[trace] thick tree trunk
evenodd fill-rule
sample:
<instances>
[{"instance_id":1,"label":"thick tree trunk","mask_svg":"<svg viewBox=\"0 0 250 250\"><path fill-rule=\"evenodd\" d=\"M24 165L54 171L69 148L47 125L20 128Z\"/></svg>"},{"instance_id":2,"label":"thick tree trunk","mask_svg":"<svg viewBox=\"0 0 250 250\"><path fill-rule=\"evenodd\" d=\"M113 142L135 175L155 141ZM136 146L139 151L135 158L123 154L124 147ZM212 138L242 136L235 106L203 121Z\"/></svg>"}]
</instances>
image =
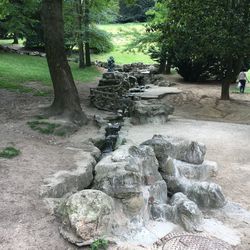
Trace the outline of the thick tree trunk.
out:
<instances>
[{"instance_id":1,"label":"thick tree trunk","mask_svg":"<svg viewBox=\"0 0 250 250\"><path fill-rule=\"evenodd\" d=\"M79 68L85 68L85 60L84 49L84 45L82 41L79 41L78 44L79 62Z\"/></svg>"},{"instance_id":2,"label":"thick tree trunk","mask_svg":"<svg viewBox=\"0 0 250 250\"><path fill-rule=\"evenodd\" d=\"M221 95L221 100L228 100L230 99L229 90L230 86L230 82L228 81L224 81L222 82Z\"/></svg>"},{"instance_id":3,"label":"thick tree trunk","mask_svg":"<svg viewBox=\"0 0 250 250\"><path fill-rule=\"evenodd\" d=\"M159 70L158 73L161 74L165 74L166 70L166 60L161 59L160 62Z\"/></svg>"},{"instance_id":4,"label":"thick tree trunk","mask_svg":"<svg viewBox=\"0 0 250 250\"><path fill-rule=\"evenodd\" d=\"M83 7L81 1L82 0L77 0L76 5L77 18L78 28L78 44L79 62L79 68L84 68L85 66L84 46L83 41L82 29L83 13Z\"/></svg>"},{"instance_id":5,"label":"thick tree trunk","mask_svg":"<svg viewBox=\"0 0 250 250\"><path fill-rule=\"evenodd\" d=\"M47 60L51 77L53 83L54 93L54 100L51 109L55 115L65 115L68 117L74 122L81 125L87 122L87 119L81 108L80 103L78 92L75 86L71 70L67 61L64 45L64 31L62 11L62 0L42 0L42 18L44 30L45 40L45 45Z\"/></svg>"},{"instance_id":6,"label":"thick tree trunk","mask_svg":"<svg viewBox=\"0 0 250 250\"><path fill-rule=\"evenodd\" d=\"M89 41L90 37L89 33L90 17L90 9L89 11L90 5L89 0L85 0L85 30L86 41L85 46L86 63L86 66L91 66L91 61L90 50Z\"/></svg>"},{"instance_id":7,"label":"thick tree trunk","mask_svg":"<svg viewBox=\"0 0 250 250\"><path fill-rule=\"evenodd\" d=\"M162 46L161 50L160 54L161 52L160 57L160 62L159 69L158 73L163 74L167 73L166 72L166 65L167 59L165 46L163 43Z\"/></svg>"},{"instance_id":8,"label":"thick tree trunk","mask_svg":"<svg viewBox=\"0 0 250 250\"><path fill-rule=\"evenodd\" d=\"M224 100L229 100L230 98L230 84L235 82L240 71L242 66L242 61L244 61L240 58L230 58L226 61L227 67L227 69L226 76L222 83L221 95L221 99Z\"/></svg>"},{"instance_id":9,"label":"thick tree trunk","mask_svg":"<svg viewBox=\"0 0 250 250\"><path fill-rule=\"evenodd\" d=\"M90 51L90 47L88 42L86 42L85 47L86 61L86 66L89 66L87 67L91 66L91 60Z\"/></svg>"},{"instance_id":10,"label":"thick tree trunk","mask_svg":"<svg viewBox=\"0 0 250 250\"><path fill-rule=\"evenodd\" d=\"M171 65L170 61L168 61L166 67L165 73L168 75L172 74L171 73Z\"/></svg>"}]
</instances>

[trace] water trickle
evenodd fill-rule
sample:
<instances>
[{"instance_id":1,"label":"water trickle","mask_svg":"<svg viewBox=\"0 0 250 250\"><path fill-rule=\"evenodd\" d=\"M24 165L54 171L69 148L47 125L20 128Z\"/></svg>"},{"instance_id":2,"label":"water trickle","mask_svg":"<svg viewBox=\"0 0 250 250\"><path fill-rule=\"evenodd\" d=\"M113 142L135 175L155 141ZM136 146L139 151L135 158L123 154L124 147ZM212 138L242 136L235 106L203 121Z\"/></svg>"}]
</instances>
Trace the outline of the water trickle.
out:
<instances>
[{"instance_id":1,"label":"water trickle","mask_svg":"<svg viewBox=\"0 0 250 250\"><path fill-rule=\"evenodd\" d=\"M105 129L106 133L105 134L105 145L103 150L101 152L106 154L111 152L115 150L115 146L119 135L118 131L119 132L121 128L121 124L119 123L108 123L108 125Z\"/></svg>"}]
</instances>

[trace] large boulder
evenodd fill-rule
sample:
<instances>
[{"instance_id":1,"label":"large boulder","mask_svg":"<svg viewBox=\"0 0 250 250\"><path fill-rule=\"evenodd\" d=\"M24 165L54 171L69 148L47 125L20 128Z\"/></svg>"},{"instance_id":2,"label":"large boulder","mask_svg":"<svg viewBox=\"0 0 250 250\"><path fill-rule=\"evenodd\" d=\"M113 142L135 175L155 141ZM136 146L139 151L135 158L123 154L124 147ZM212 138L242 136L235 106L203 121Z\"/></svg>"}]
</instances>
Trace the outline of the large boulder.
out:
<instances>
[{"instance_id":1,"label":"large boulder","mask_svg":"<svg viewBox=\"0 0 250 250\"><path fill-rule=\"evenodd\" d=\"M70 238L70 233L72 232L80 239L84 242L91 242L91 240L108 236L111 231L113 223L114 205L113 199L104 193L98 190L83 190L72 195L63 202L59 207L57 213L61 219L64 226L68 230L61 229L61 233L66 239Z\"/></svg>"},{"instance_id":2,"label":"large boulder","mask_svg":"<svg viewBox=\"0 0 250 250\"><path fill-rule=\"evenodd\" d=\"M216 176L218 172L218 166L216 162L210 161L206 161L206 160L201 164L192 164L185 162L173 159L170 157L167 158L166 163L161 169L161 172L166 175L171 175L175 172L178 172L179 176L183 176L187 178L187 179L206 180Z\"/></svg>"},{"instance_id":3,"label":"large boulder","mask_svg":"<svg viewBox=\"0 0 250 250\"><path fill-rule=\"evenodd\" d=\"M181 177L165 176L165 179L167 183L169 192L173 194L180 192L184 193L188 198L196 203L199 207L210 208L219 208L224 206L226 202L225 197L220 186L214 183L195 181L190 180L184 177Z\"/></svg>"},{"instance_id":4,"label":"large boulder","mask_svg":"<svg viewBox=\"0 0 250 250\"><path fill-rule=\"evenodd\" d=\"M175 159L179 160L193 164L200 164L204 161L204 157L206 152L206 147L204 144L175 137L169 136L165 137L161 135L154 135L152 139L148 140L141 144L146 145L148 145L152 147L153 147L155 154L159 162L161 169L165 165L167 161L169 156Z\"/></svg>"},{"instance_id":5,"label":"large boulder","mask_svg":"<svg viewBox=\"0 0 250 250\"><path fill-rule=\"evenodd\" d=\"M162 169L162 177L166 182L168 186L168 193L173 194L180 192L186 195L190 200L194 201L197 205L201 207L212 208L217 208L225 206L225 198L223 194L220 186L214 183L206 182L193 179L189 179L185 177L186 172L182 173L182 170L178 167L180 167L179 163L175 164L176 163L173 159L169 158ZM196 175L198 173L192 172ZM187 166L190 167L190 165ZM198 174L199 176L199 170Z\"/></svg>"},{"instance_id":6,"label":"large boulder","mask_svg":"<svg viewBox=\"0 0 250 250\"><path fill-rule=\"evenodd\" d=\"M131 123L136 125L138 124L142 124L153 123L162 124L168 121L168 116L172 114L173 114L174 108L171 106L164 103L162 103L158 100L153 100L149 101L145 100L141 100L139 101L135 101L134 104L133 109L131 112Z\"/></svg>"},{"instance_id":7,"label":"large boulder","mask_svg":"<svg viewBox=\"0 0 250 250\"><path fill-rule=\"evenodd\" d=\"M72 151L75 152L72 161L72 165L68 168L72 170L62 170L49 177L44 180L44 184L41 188L40 193L41 197L59 198L63 197L65 194L79 191L88 187L92 183L93 179L93 170L96 163L95 157L99 156L99 153L95 153L96 151L91 152L83 151L82 149L72 148ZM93 149L93 145L89 148Z\"/></svg>"},{"instance_id":8,"label":"large boulder","mask_svg":"<svg viewBox=\"0 0 250 250\"><path fill-rule=\"evenodd\" d=\"M111 196L120 199L125 199L130 198L134 196L138 196L142 191L142 185L151 185L158 181L163 179L158 171L159 166L153 150L149 147L145 146L136 147L136 146L123 145L118 149L111 154L103 158L95 167L95 172L96 172L94 184L94 188L101 190Z\"/></svg>"}]
</instances>

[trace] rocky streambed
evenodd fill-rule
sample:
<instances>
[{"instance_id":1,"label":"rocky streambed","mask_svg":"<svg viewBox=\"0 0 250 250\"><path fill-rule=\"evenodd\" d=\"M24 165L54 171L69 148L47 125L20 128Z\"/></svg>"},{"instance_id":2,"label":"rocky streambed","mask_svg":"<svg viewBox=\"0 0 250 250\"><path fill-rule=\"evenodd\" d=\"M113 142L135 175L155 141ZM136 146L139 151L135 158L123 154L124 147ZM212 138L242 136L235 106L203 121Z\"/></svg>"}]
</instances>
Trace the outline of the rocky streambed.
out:
<instances>
[{"instance_id":1,"label":"rocky streambed","mask_svg":"<svg viewBox=\"0 0 250 250\"><path fill-rule=\"evenodd\" d=\"M204 159L206 152L206 146L201 143L174 137L164 137L160 135L156 135L139 145L129 142L118 147L115 151L108 154L102 155L99 149L91 142L86 142L82 148L75 148L75 169L68 171L61 171L45 180L45 184L41 187L41 194L51 210L61 222L60 233L65 239L78 246L88 246L98 239L108 239L110 243L110 249L127 245L123 249L164 249L164 238L170 233L174 233L187 231L193 235L220 236L222 231L227 233L218 238L225 240L220 242L221 249L230 249L230 245L236 245L240 243L240 239L234 231L215 220L207 220L206 210L220 210L228 205L220 186L212 182L211 178L217 175L218 167L216 163Z\"/></svg>"}]
</instances>

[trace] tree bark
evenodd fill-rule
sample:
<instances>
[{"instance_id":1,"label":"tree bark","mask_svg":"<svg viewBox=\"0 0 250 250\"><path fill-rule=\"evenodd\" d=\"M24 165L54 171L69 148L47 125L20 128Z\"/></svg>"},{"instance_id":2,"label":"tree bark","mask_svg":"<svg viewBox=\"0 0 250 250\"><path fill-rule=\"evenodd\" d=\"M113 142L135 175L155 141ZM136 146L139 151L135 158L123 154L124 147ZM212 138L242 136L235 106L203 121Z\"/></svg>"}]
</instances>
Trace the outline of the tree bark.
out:
<instances>
[{"instance_id":1,"label":"tree bark","mask_svg":"<svg viewBox=\"0 0 250 250\"><path fill-rule=\"evenodd\" d=\"M235 82L240 71L242 66L243 60L242 58L230 58L226 60L227 68L227 70L225 78L222 83L221 95L221 99L224 100L229 100L230 98L230 84Z\"/></svg>"},{"instance_id":2,"label":"tree bark","mask_svg":"<svg viewBox=\"0 0 250 250\"><path fill-rule=\"evenodd\" d=\"M67 59L64 46L64 30L62 10L62 0L42 0L42 18L44 31L45 41L45 47L47 60L52 81L54 90L54 100L51 106L51 110L54 115L60 115L67 116L72 121L77 124L81 125L86 123L87 119L81 108L80 103L79 97Z\"/></svg>"},{"instance_id":3,"label":"tree bark","mask_svg":"<svg viewBox=\"0 0 250 250\"><path fill-rule=\"evenodd\" d=\"M172 74L171 73L171 64L169 60L167 62L165 73L168 75Z\"/></svg>"},{"instance_id":4,"label":"tree bark","mask_svg":"<svg viewBox=\"0 0 250 250\"><path fill-rule=\"evenodd\" d=\"M91 65L91 60L90 51L90 47L88 42L85 43L85 47L86 61L86 66L90 67Z\"/></svg>"},{"instance_id":5,"label":"tree bark","mask_svg":"<svg viewBox=\"0 0 250 250\"><path fill-rule=\"evenodd\" d=\"M85 30L86 41L85 46L86 63L86 66L91 66L91 61L90 50L89 41L90 37L89 33L90 17L90 9L89 11L90 5L89 0L85 0Z\"/></svg>"},{"instance_id":6,"label":"tree bark","mask_svg":"<svg viewBox=\"0 0 250 250\"><path fill-rule=\"evenodd\" d=\"M221 100L228 100L230 99L229 90L230 86L230 82L228 81L224 81L222 82L221 95Z\"/></svg>"},{"instance_id":7,"label":"tree bark","mask_svg":"<svg viewBox=\"0 0 250 250\"><path fill-rule=\"evenodd\" d=\"M166 61L167 63L166 49L164 44L162 44L160 55L160 64L158 73L163 74L167 73L166 72Z\"/></svg>"},{"instance_id":8,"label":"tree bark","mask_svg":"<svg viewBox=\"0 0 250 250\"><path fill-rule=\"evenodd\" d=\"M76 5L77 18L78 28L78 44L79 62L79 68L84 68L85 66L84 46L83 41L82 29L83 13L83 7L81 1L82 0L77 0Z\"/></svg>"},{"instance_id":9,"label":"tree bark","mask_svg":"<svg viewBox=\"0 0 250 250\"><path fill-rule=\"evenodd\" d=\"M163 74L165 74L166 70L166 59L162 58L160 60L160 64L158 73Z\"/></svg>"},{"instance_id":10,"label":"tree bark","mask_svg":"<svg viewBox=\"0 0 250 250\"><path fill-rule=\"evenodd\" d=\"M79 61L79 68L83 69L84 67L85 69L85 60L84 49L84 45L82 41L80 40L79 39L78 45Z\"/></svg>"}]
</instances>

